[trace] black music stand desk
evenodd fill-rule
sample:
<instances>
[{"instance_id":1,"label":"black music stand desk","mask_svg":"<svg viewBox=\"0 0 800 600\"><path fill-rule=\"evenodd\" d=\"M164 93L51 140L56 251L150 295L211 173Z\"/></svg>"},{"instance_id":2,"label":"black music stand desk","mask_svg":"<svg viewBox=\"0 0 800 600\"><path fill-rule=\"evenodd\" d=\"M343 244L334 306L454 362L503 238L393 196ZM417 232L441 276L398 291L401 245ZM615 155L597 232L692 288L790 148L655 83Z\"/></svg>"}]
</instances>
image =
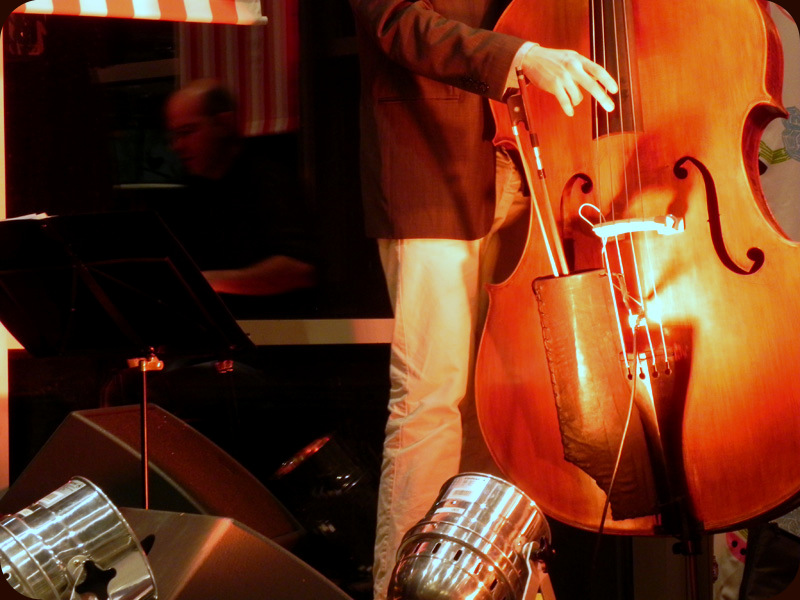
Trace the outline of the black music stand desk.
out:
<instances>
[{"instance_id":1,"label":"black music stand desk","mask_svg":"<svg viewBox=\"0 0 800 600\"><path fill-rule=\"evenodd\" d=\"M150 355L226 357L237 351L252 348L252 343L186 252L154 212L126 212L0 220L0 320L23 347L36 357L82 355L130 358Z\"/></svg>"},{"instance_id":2,"label":"black music stand desk","mask_svg":"<svg viewBox=\"0 0 800 600\"><path fill-rule=\"evenodd\" d=\"M99 356L137 361L142 374L142 407L141 444L144 509L149 504L146 371L162 368L160 357L184 357L229 360L237 352L254 346L178 241L154 212L124 212L52 217L42 215L0 221L0 321L33 357L76 356Z\"/></svg>"}]
</instances>

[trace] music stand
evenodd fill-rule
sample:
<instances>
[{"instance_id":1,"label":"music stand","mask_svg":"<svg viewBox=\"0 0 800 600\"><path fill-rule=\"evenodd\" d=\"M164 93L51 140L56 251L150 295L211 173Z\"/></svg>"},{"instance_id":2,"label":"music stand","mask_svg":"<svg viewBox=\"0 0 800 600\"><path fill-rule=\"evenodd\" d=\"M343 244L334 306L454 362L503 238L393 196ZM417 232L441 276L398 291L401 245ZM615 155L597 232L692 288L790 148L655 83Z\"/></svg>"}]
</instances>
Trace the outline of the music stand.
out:
<instances>
[{"instance_id":1,"label":"music stand","mask_svg":"<svg viewBox=\"0 0 800 600\"><path fill-rule=\"evenodd\" d=\"M177 356L228 359L235 353L254 346L178 241L155 212L124 212L49 217L45 215L0 221L0 321L33 357L74 356L98 356L136 359L142 373L142 448L144 508L148 507L147 409L146 372L161 368L160 357Z\"/></svg>"}]
</instances>

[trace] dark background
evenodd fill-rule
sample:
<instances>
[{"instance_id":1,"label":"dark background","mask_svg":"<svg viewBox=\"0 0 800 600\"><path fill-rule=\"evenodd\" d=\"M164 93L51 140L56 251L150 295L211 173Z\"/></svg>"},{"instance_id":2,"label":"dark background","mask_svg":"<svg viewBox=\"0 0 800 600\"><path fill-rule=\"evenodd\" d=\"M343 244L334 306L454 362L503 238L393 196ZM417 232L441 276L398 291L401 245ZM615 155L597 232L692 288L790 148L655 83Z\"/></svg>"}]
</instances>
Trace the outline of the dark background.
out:
<instances>
[{"instance_id":1,"label":"dark background","mask_svg":"<svg viewBox=\"0 0 800 600\"><path fill-rule=\"evenodd\" d=\"M176 74L154 75L144 68L140 77L109 80L103 75L114 66L167 60L176 57L176 25L168 22L13 14L5 25L5 75L7 216L42 212L63 215L124 210L169 201L171 188L131 192L119 184L170 182L179 168L163 134L162 109L165 99L176 86ZM232 375L218 375L212 363L188 366L192 357L165 357L166 370L148 374L148 400L170 411L232 455L269 487L275 469L306 445L324 435L332 435L366 474L367 502L373 502L388 390L388 344L346 344L298 346L262 346L239 356ZM362 233L358 169L358 66L349 7L345 1L327 0L301 6L301 130L270 137L269 144L286 169L294 173L303 196L317 218L313 225L324 259L321 282L312 303L299 310L273 303L250 309L249 319L392 317L374 242ZM140 402L141 376L119 356L35 356L20 350L10 352L10 466L12 483L71 411ZM363 588L364 574L345 569L312 544L304 547L305 558L357 596ZM353 534L360 540L373 536L371 514Z\"/></svg>"},{"instance_id":2,"label":"dark background","mask_svg":"<svg viewBox=\"0 0 800 600\"><path fill-rule=\"evenodd\" d=\"M113 66L175 58L176 25L168 22L34 15L12 15L6 26L5 78L7 215L11 217L38 212L61 215L123 210L147 205L169 200L170 188L130 192L119 184L170 182L179 168L165 141L161 111L166 98L176 85L176 75L155 76L143 69L141 77L104 81L103 73ZM325 256L319 293L306 315L273 304L249 318L371 318L392 316L373 240L366 239L362 231L358 168L358 65L350 7L342 0L315 1L312 15L301 2L301 130L272 137L271 146L284 165L296 174L297 183L317 218L313 226ZM313 433L366 417L376 421L360 431L369 436L376 424L380 432L385 414L387 346L381 345L259 348L245 358L265 373L272 398L292 407L311 401L316 410L302 410L305 422L321 421ZM101 396L127 366L117 359L34 357L17 350L11 360L12 480L68 411L120 400ZM273 442L275 453L288 455L308 440L311 434ZM31 409L39 401L47 410Z\"/></svg>"}]
</instances>

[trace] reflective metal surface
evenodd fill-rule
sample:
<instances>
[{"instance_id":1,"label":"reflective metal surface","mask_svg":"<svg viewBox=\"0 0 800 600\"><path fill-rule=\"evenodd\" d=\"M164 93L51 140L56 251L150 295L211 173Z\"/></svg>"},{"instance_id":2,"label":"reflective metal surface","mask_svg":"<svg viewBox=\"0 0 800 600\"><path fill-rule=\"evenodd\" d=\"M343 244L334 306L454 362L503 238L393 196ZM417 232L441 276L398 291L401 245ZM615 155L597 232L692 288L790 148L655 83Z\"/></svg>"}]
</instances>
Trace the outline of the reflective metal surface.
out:
<instances>
[{"instance_id":1,"label":"reflective metal surface","mask_svg":"<svg viewBox=\"0 0 800 600\"><path fill-rule=\"evenodd\" d=\"M535 550L550 542L550 531L546 520L533 501L513 485L493 476L476 473L465 473L450 479L443 487L437 500L424 518L406 533L401 544L389 591L390 600L522 600L529 571L528 560L524 552L529 546Z\"/></svg>"},{"instance_id":2,"label":"reflective metal surface","mask_svg":"<svg viewBox=\"0 0 800 600\"><path fill-rule=\"evenodd\" d=\"M4 517L0 523L0 559L3 574L13 589L26 596L43 600L68 600L79 595L81 585L101 587L101 597L107 594L109 600L143 600L156 598L156 589L149 563L138 541L122 515L99 488L85 478L75 477L58 489L18 513Z\"/></svg>"}]
</instances>

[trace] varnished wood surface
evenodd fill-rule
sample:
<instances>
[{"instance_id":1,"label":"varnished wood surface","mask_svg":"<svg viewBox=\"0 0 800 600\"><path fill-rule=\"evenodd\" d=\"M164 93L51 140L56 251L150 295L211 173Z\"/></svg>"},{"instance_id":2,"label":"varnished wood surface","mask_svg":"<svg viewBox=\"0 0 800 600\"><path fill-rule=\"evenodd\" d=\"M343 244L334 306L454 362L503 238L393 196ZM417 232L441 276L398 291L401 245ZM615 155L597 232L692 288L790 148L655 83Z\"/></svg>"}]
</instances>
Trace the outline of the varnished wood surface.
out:
<instances>
[{"instance_id":1,"label":"varnished wood surface","mask_svg":"<svg viewBox=\"0 0 800 600\"><path fill-rule=\"evenodd\" d=\"M605 137L592 144L591 103L584 101L571 119L564 116L554 99L534 90L530 95L552 202L563 233L575 246L576 269L600 266L599 245L576 215L583 201L599 205L607 219L674 214L685 219L686 232L675 236L635 235L640 269L652 271L660 299L667 336L680 358L678 391L659 416L668 453L686 487L689 516L704 531L725 530L790 508L800 493L800 354L798 304L800 247L780 234L758 186L757 151L762 128L783 109L779 106L781 62L777 33L757 0L646 1L631 2L640 114L636 132ZM580 528L597 529L605 496L590 477L564 459L535 300L531 291L532 280L549 272L536 231L512 277L490 289L490 310L478 355L476 384L479 419L490 450L509 479L527 492L548 515ZM533 12L513 2L496 28L549 46L572 48L590 54L589 8L583 0L538 1ZM606 532L649 535L660 530L655 516L606 523ZM751 275L750 247L764 252L764 264ZM625 189L625 168L636 170L640 187ZM709 215L709 187L716 190L719 218ZM686 157L687 177L679 180L673 169ZM712 228L717 222L722 242L713 243ZM585 193L577 183L590 180L594 189Z\"/></svg>"}]
</instances>

